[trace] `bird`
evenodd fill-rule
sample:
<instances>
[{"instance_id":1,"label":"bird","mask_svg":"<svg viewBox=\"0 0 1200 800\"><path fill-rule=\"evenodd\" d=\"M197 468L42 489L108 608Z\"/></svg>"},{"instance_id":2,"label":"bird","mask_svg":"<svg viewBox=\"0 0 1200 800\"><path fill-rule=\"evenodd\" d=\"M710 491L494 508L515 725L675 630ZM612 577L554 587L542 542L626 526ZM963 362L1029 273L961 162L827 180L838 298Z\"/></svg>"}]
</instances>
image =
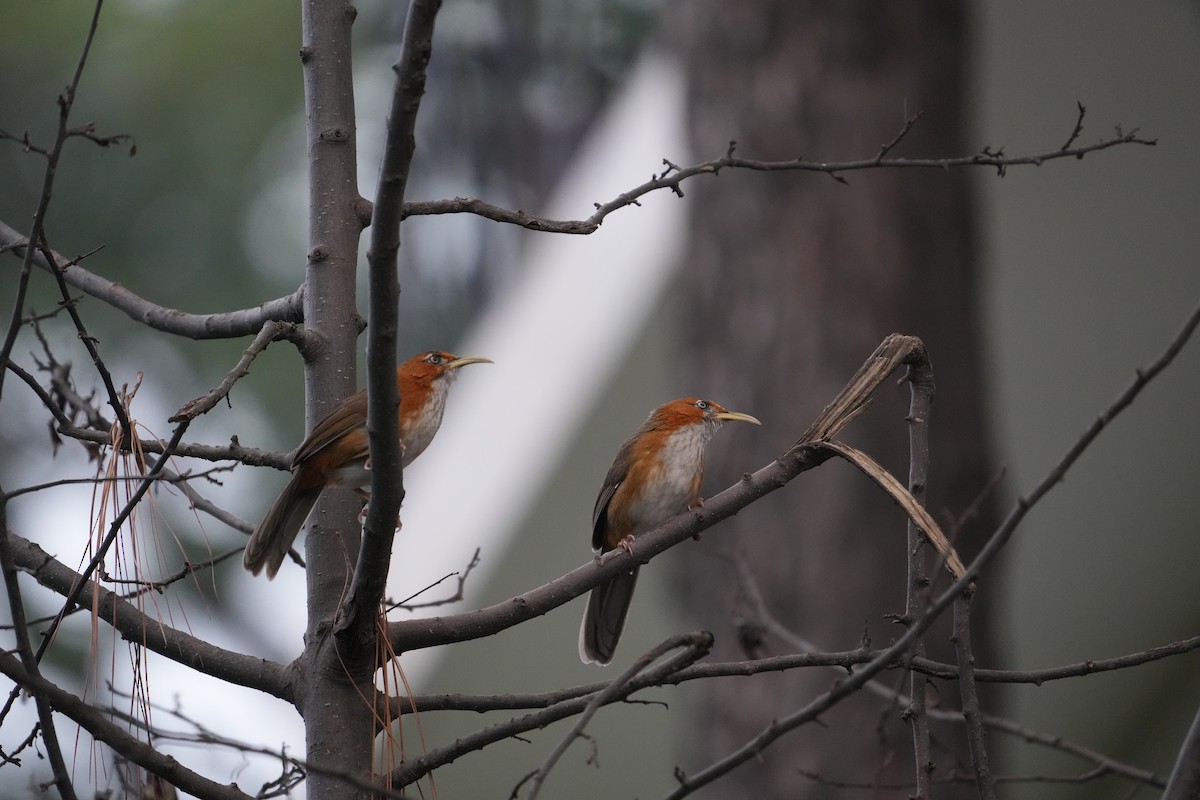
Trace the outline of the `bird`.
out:
<instances>
[{"instance_id":1,"label":"bird","mask_svg":"<svg viewBox=\"0 0 1200 800\"><path fill-rule=\"evenodd\" d=\"M701 503L700 493L706 444L726 420L762 424L750 414L730 411L708 399L684 398L668 402L655 409L639 429L623 443L603 482L593 510L592 547L601 554L622 547L628 550L635 537ZM580 630L579 651L583 663L610 664L624 627L638 574L638 566L597 585L590 594Z\"/></svg>"},{"instance_id":2,"label":"bird","mask_svg":"<svg viewBox=\"0 0 1200 800\"><path fill-rule=\"evenodd\" d=\"M363 389L343 400L313 428L292 457L290 480L251 535L244 550L243 566L256 576L265 568L269 579L275 576L299 531L322 492L332 486L345 486L359 491L370 483L369 449L366 425L368 401L367 390ZM403 467L407 468L428 447L441 425L448 389L462 367L479 363L494 363L489 359L477 356L458 356L442 351L429 351L414 356L397 367L396 376L400 399L398 415Z\"/></svg>"}]
</instances>

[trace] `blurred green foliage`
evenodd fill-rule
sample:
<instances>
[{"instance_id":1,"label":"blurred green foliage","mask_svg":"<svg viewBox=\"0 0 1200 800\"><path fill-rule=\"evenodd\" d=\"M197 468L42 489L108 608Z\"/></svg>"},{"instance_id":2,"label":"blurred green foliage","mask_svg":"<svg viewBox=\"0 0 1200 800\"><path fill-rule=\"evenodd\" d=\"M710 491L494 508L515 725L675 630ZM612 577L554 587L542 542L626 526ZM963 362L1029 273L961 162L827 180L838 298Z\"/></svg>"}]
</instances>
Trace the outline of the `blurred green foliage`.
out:
<instances>
[{"instance_id":1,"label":"blurred green foliage","mask_svg":"<svg viewBox=\"0 0 1200 800\"><path fill-rule=\"evenodd\" d=\"M264 148L275 148L281 122L300 107L302 96L296 52L299 35L298 7L282 0L245 3L228 0L204 4L136 2L106 4L72 117L72 127L92 123L98 135L129 134L137 144L134 158L127 143L103 150L80 138L69 143L58 175L47 229L52 246L69 255L104 247L86 266L160 303L196 311L234 308L264 299L265 283L248 266L243 223L264 177L254 165ZM4 15L19 32L2 56L7 63L0 71L0 96L5 97L0 125L13 135L28 132L38 145L49 147L57 118L56 97L71 78L84 38L89 17L87 5L53 0L43 3L9 3ZM44 162L8 141L0 154L0 218L26 229L40 192ZM302 149L289 154L302 167ZM290 257L301 268L302 251Z\"/></svg>"}]
</instances>

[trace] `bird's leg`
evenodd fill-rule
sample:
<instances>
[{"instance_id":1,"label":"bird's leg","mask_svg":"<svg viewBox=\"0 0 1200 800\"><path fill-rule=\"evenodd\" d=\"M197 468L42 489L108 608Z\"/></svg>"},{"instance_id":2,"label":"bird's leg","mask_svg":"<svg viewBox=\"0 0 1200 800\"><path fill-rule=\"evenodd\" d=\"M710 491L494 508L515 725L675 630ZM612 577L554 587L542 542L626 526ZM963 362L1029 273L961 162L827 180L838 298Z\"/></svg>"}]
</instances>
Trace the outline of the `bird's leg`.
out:
<instances>
[{"instance_id":1,"label":"bird's leg","mask_svg":"<svg viewBox=\"0 0 1200 800\"><path fill-rule=\"evenodd\" d=\"M358 522L360 526L365 524L366 518L369 508L370 491L360 488L355 488L355 493L362 499L363 503L358 515ZM398 509L396 519L395 530L399 531L402 527L400 511Z\"/></svg>"},{"instance_id":2,"label":"bird's leg","mask_svg":"<svg viewBox=\"0 0 1200 800\"><path fill-rule=\"evenodd\" d=\"M368 508L370 496L370 492L360 487L353 490L359 496L362 501L362 505L358 514L358 524L361 526L365 524Z\"/></svg>"},{"instance_id":3,"label":"bird's leg","mask_svg":"<svg viewBox=\"0 0 1200 800\"><path fill-rule=\"evenodd\" d=\"M701 508L704 504L704 498L698 496L693 504L689 506L688 510L690 511L694 508ZM698 531L692 535L693 541L700 541L702 537L702 532Z\"/></svg>"},{"instance_id":4,"label":"bird's leg","mask_svg":"<svg viewBox=\"0 0 1200 800\"><path fill-rule=\"evenodd\" d=\"M623 549L632 556L632 545L635 538L631 532L618 541L616 547Z\"/></svg>"}]
</instances>

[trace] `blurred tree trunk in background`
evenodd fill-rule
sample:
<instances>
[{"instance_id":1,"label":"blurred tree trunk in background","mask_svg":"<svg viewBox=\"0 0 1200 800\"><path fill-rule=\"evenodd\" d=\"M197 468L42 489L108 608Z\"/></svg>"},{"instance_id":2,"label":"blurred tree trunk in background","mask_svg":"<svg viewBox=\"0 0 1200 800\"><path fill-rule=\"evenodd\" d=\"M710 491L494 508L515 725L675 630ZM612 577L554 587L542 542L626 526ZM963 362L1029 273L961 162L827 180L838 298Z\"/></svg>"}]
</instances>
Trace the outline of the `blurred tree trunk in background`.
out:
<instances>
[{"instance_id":1,"label":"blurred tree trunk in background","mask_svg":"<svg viewBox=\"0 0 1200 800\"><path fill-rule=\"evenodd\" d=\"M710 494L742 471L763 465L793 443L886 334L896 331L923 337L938 379L931 431L930 509L945 526L984 490L996 468L984 422L980 333L967 172L890 170L847 173L845 186L822 174L741 174L690 185L694 215L682 278L694 390L764 420L762 434L721 437L708 468ZM902 129L906 114L925 114L892 155L947 156L968 153L964 91L965 12L960 2L879 4L764 0L734 4L708 1L676 4L668 16L689 77L690 121L697 161L717 157L735 140L738 155L759 159L847 160L872 157ZM899 634L883 616L904 611L906 568L904 517L881 493L842 463L830 463L686 549L680 593L695 624L717 634L716 658L743 658L733 621L749 614L730 554L745 552L772 613L799 635L828 650L857 647L865 626L877 646ZM769 751L763 764L747 765L713 786L707 797L829 797L838 791L796 771L809 769L830 780L889 784L914 780L910 733L897 708L865 693ZM708 682L699 701L697 732L680 766L692 771L736 749L778 717L802 706L838 678L828 670L810 670L755 679L756 692L740 682ZM844 435L907 481L907 388L883 395ZM935 780L968 763L962 728L932 723ZM987 504L956 542L966 557L974 553L994 516ZM997 579L986 575L974 618L983 664L988 651L987 597ZM930 655L952 661L947 626L929 632ZM930 703L957 707L956 683L935 684ZM938 797L974 794L971 783L939 788ZM790 650L768 636L761 655ZM902 691L908 686L898 673L883 679ZM879 795L905 797L909 789Z\"/></svg>"}]
</instances>

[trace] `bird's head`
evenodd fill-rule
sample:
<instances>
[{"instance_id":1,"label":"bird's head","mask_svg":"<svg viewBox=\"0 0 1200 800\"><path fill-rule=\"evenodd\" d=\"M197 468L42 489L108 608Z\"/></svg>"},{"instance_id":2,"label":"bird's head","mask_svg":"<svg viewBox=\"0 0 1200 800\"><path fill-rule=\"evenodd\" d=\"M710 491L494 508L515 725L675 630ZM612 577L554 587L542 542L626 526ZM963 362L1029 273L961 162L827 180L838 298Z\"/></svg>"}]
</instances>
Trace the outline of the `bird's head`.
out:
<instances>
[{"instance_id":1,"label":"bird's head","mask_svg":"<svg viewBox=\"0 0 1200 800\"><path fill-rule=\"evenodd\" d=\"M682 398L664 404L655 413L661 427L668 428L680 427L691 424L706 423L715 427L726 421L741 421L761 425L759 420L748 414L728 410L714 401L698 398Z\"/></svg>"},{"instance_id":2,"label":"bird's head","mask_svg":"<svg viewBox=\"0 0 1200 800\"><path fill-rule=\"evenodd\" d=\"M451 380L456 376L458 370L467 365L481 363L493 363L489 358L475 356L459 356L443 351L429 351L414 356L400 365L399 370L402 376L419 382L430 383L438 379Z\"/></svg>"}]
</instances>

